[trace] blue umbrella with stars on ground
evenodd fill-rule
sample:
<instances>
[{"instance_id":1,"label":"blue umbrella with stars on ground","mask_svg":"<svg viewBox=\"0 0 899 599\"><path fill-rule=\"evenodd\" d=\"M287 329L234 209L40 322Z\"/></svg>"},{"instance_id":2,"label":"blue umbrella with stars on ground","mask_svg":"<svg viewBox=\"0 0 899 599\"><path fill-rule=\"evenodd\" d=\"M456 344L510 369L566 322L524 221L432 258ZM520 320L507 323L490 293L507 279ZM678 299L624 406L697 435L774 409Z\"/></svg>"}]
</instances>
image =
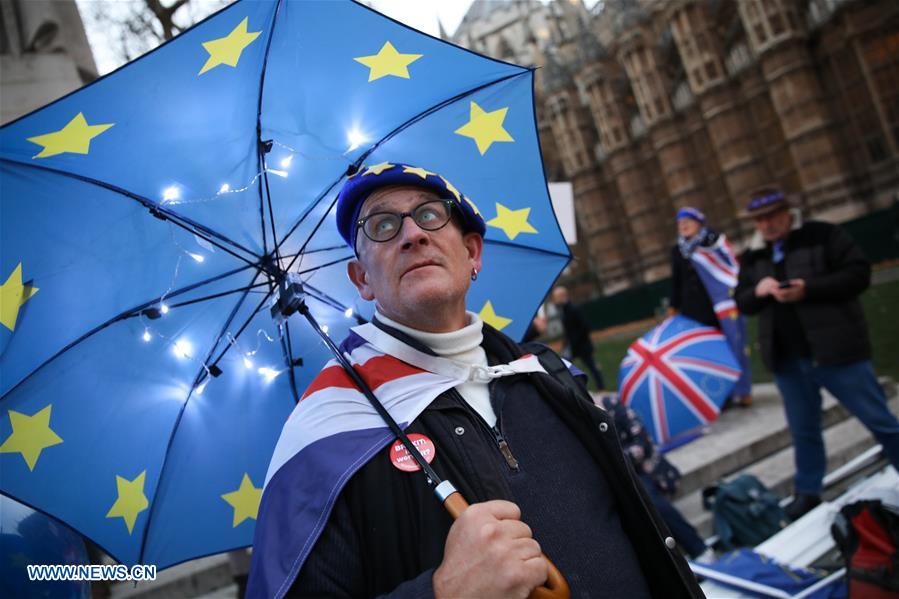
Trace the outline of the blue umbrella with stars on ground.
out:
<instances>
[{"instance_id":1,"label":"blue umbrella with stars on ground","mask_svg":"<svg viewBox=\"0 0 899 599\"><path fill-rule=\"evenodd\" d=\"M409 29L355 2L240 1L116 72L0 129L0 181L2 197L0 369L0 491L66 522L124 563L169 564L250 544L267 464L282 425L308 382L327 358L327 350L306 321L276 323L269 314L273 295L287 272L301 276L312 315L338 339L372 312L345 277L345 262L351 258L332 221L336 193L349 173L364 175L412 162L422 180L437 177L456 200L477 207L487 222L484 274L469 295L469 308L514 337L523 334L539 302L570 257L548 199L537 140L530 70L480 56Z\"/></svg>"}]
</instances>

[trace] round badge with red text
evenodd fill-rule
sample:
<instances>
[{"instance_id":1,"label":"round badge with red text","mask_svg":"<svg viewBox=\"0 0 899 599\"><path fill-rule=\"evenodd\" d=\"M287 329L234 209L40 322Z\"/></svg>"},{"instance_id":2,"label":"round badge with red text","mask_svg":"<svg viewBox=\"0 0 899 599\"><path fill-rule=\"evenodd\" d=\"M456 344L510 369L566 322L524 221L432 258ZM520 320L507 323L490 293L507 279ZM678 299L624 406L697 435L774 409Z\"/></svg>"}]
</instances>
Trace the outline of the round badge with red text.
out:
<instances>
[{"instance_id":1,"label":"round badge with red text","mask_svg":"<svg viewBox=\"0 0 899 599\"><path fill-rule=\"evenodd\" d=\"M393 442L390 451L390 459L394 467L402 471L409 472L417 471L421 469L419 465L416 461L409 453L401 441L398 439ZM436 454L435 446L429 438L423 435L413 433L408 436L413 445L424 458L426 462L430 464L433 460Z\"/></svg>"}]
</instances>

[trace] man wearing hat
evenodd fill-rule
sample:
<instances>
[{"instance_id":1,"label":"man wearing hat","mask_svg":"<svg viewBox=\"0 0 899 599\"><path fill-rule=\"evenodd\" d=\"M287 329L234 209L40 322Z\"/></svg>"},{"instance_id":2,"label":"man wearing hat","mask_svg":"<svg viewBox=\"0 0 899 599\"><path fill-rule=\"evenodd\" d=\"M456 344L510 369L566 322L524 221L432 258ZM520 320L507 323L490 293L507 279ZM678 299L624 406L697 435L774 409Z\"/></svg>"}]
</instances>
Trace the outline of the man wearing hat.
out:
<instances>
[{"instance_id":1,"label":"man wearing hat","mask_svg":"<svg viewBox=\"0 0 899 599\"><path fill-rule=\"evenodd\" d=\"M776 383L783 397L785 410L795 447L795 499L787 509L788 515L795 519L819 503L826 466L826 457L821 428L821 387L827 389L874 434L893 466L899 468L899 420L889 411L884 393L874 374L867 328L859 296L870 285L870 265L861 250L840 227L828 223L812 221L804 222L782 190L770 186L753 194L742 216L754 220L757 231L748 248L741 258L736 300L741 313L759 315L759 340L763 362L774 373Z\"/></svg>"},{"instance_id":2,"label":"man wearing hat","mask_svg":"<svg viewBox=\"0 0 899 599\"><path fill-rule=\"evenodd\" d=\"M702 596L694 578L621 451L610 416L593 405L581 381L576 381L562 361L548 350L522 347L466 310L466 295L481 269L485 224L472 203L444 178L425 169L395 162L360 168L339 193L336 215L338 230L357 257L348 264L348 275L362 298L376 302L373 321L356 327L340 347L396 421L400 423L439 477L451 481L471 505L455 522L433 495L416 463L409 468L401 445L374 419L356 431L343 431L334 451L318 460L279 459L284 447L296 444L317 427L336 427L353 412L363 419L374 413L351 384L328 366L312 384L283 430L268 476L257 523L249 591L251 596L307 596L524 597L547 580L548 565L541 552L555 564L576 596L680 597ZM371 440L360 452L353 443L360 434ZM318 418L319 412L334 408L332 419Z\"/></svg>"}]
</instances>

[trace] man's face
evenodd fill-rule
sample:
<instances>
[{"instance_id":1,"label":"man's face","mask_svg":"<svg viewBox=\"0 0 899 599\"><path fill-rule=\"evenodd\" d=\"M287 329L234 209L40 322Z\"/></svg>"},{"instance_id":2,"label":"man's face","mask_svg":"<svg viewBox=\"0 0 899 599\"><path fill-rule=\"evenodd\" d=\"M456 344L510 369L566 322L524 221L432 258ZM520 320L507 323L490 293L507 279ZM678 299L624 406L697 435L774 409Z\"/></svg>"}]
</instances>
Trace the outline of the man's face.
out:
<instances>
[{"instance_id":1,"label":"man's face","mask_svg":"<svg viewBox=\"0 0 899 599\"><path fill-rule=\"evenodd\" d=\"M777 211L755 217L754 220L756 228L767 242L772 242L785 237L790 231L792 219L789 211L786 207Z\"/></svg>"},{"instance_id":2,"label":"man's face","mask_svg":"<svg viewBox=\"0 0 899 599\"><path fill-rule=\"evenodd\" d=\"M471 281L472 270L481 268L482 238L475 233L463 234L454 218L444 227L435 231L424 231L410 218L402 218L398 235L387 242L374 242L359 229L356 239L356 248L359 257L348 265L349 277L365 300L375 300L382 313L393 320L417 329L437 332L447 318L454 322L460 318L464 319L465 297ZM422 203L439 198L430 191L410 186L377 189L365 202L360 213L360 219L376 212L409 212Z\"/></svg>"},{"instance_id":3,"label":"man's face","mask_svg":"<svg viewBox=\"0 0 899 599\"><path fill-rule=\"evenodd\" d=\"M678 234L686 239L690 239L700 231L701 227L700 223L691 218L682 217L677 220Z\"/></svg>"},{"instance_id":4,"label":"man's face","mask_svg":"<svg viewBox=\"0 0 899 599\"><path fill-rule=\"evenodd\" d=\"M553 303L559 305L563 305L568 302L568 292L566 288L561 286L555 287L552 292L552 299Z\"/></svg>"}]
</instances>

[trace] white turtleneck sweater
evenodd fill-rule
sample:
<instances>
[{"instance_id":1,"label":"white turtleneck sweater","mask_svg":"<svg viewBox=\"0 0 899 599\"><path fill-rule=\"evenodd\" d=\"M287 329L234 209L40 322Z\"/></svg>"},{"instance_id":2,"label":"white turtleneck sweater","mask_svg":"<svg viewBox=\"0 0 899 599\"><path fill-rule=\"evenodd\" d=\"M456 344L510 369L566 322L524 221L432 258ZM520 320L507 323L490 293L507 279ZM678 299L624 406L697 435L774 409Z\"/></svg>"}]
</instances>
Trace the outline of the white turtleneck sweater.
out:
<instances>
[{"instance_id":1,"label":"white turtleneck sweater","mask_svg":"<svg viewBox=\"0 0 899 599\"><path fill-rule=\"evenodd\" d=\"M486 354L481 345L483 339L482 330L482 321L477 314L467 311L466 314L469 324L456 331L445 333L430 333L411 328L391 320L378 311L377 316L379 321L404 333L429 348L437 355L463 364L487 367L488 363ZM456 389L464 399L491 427L495 426L497 418L490 401L487 382L476 382L470 380L457 386Z\"/></svg>"}]
</instances>

